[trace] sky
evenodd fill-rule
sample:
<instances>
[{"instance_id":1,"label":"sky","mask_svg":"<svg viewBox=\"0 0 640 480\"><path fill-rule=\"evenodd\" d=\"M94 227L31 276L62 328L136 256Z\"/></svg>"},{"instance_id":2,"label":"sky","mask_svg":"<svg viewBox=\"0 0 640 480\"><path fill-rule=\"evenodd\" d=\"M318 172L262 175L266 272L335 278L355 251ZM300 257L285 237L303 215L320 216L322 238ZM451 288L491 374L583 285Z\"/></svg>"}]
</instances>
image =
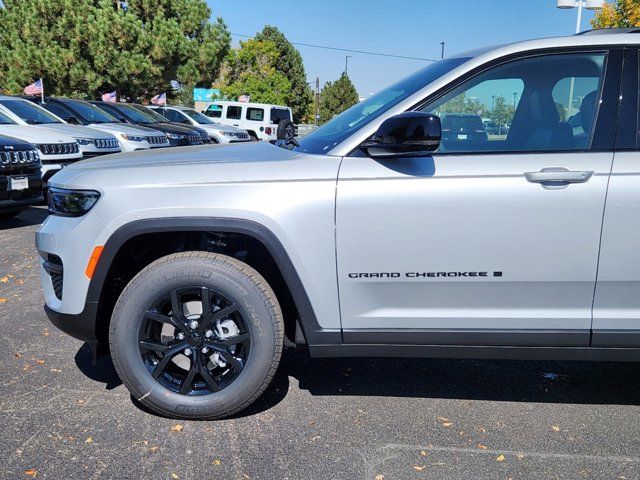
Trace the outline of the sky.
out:
<instances>
[{"instance_id":1,"label":"sky","mask_svg":"<svg viewBox=\"0 0 640 480\"><path fill-rule=\"evenodd\" d=\"M214 17L222 17L234 35L253 35L267 24L277 26L291 42L296 42L414 57L439 59L441 54L441 42L445 41L445 56L485 46L502 44L527 39L571 34L575 32L577 9L561 10L556 8L556 0L270 0L207 0ZM336 80L345 69L345 55L349 55L348 74L361 96L368 96L428 64L425 60L412 60L333 51L303 46L296 46L302 55L309 83L319 76L321 86L327 81ZM593 17L592 12L584 9L582 30L590 28L589 20ZM237 46L242 37L233 36L233 46Z\"/></svg>"}]
</instances>

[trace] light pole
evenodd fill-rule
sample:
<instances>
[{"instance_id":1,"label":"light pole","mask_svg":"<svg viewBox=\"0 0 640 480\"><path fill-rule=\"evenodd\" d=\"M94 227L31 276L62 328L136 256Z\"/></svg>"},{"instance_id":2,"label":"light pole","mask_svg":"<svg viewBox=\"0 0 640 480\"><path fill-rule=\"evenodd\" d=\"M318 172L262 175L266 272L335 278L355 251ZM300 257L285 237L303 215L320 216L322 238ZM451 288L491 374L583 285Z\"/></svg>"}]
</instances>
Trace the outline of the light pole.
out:
<instances>
[{"instance_id":1,"label":"light pole","mask_svg":"<svg viewBox=\"0 0 640 480\"><path fill-rule=\"evenodd\" d=\"M345 58L345 69L344 73L348 75L348 60L353 57L349 55L346 55Z\"/></svg>"},{"instance_id":2,"label":"light pole","mask_svg":"<svg viewBox=\"0 0 640 480\"><path fill-rule=\"evenodd\" d=\"M583 8L590 10L597 10L602 9L604 4L604 0L557 0L557 8L562 9L567 9L578 8L575 34L581 32L582 12Z\"/></svg>"},{"instance_id":3,"label":"light pole","mask_svg":"<svg viewBox=\"0 0 640 480\"><path fill-rule=\"evenodd\" d=\"M604 0L557 0L557 8L564 9L578 8L578 9L575 33L577 34L581 32L582 12L583 8L586 8L590 10L599 10L603 8ZM575 78L571 77L570 83L568 107L567 112L568 117L571 117L572 113L573 98L575 82Z\"/></svg>"}]
</instances>

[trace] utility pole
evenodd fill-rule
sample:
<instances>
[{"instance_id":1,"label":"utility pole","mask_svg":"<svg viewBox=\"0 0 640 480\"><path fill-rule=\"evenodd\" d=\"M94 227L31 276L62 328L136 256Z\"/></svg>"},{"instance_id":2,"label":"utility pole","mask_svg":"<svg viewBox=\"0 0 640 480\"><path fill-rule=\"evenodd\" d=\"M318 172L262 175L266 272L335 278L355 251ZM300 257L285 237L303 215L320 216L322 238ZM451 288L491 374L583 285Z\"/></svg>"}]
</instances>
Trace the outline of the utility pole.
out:
<instances>
[{"instance_id":1,"label":"utility pole","mask_svg":"<svg viewBox=\"0 0 640 480\"><path fill-rule=\"evenodd\" d=\"M316 77L316 83L315 81L316 89L316 103L315 114L314 118L315 120L315 124L316 128L318 125L320 113L319 115L320 88L320 82L319 77Z\"/></svg>"},{"instance_id":2,"label":"utility pole","mask_svg":"<svg viewBox=\"0 0 640 480\"><path fill-rule=\"evenodd\" d=\"M348 55L346 55L345 58L345 68L344 73L348 75L348 62L349 58L353 58L352 56Z\"/></svg>"},{"instance_id":3,"label":"utility pole","mask_svg":"<svg viewBox=\"0 0 640 480\"><path fill-rule=\"evenodd\" d=\"M445 58L444 57L445 49L445 42L443 42L445 41L441 42L441 59Z\"/></svg>"}]
</instances>

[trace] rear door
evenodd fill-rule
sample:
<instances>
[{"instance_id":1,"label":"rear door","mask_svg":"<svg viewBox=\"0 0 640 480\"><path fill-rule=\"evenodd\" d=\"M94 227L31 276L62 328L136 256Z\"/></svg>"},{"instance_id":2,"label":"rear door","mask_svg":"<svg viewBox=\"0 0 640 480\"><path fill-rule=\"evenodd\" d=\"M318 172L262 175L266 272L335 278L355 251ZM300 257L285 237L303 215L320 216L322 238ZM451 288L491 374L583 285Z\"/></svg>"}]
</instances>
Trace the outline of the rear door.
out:
<instances>
[{"instance_id":1,"label":"rear door","mask_svg":"<svg viewBox=\"0 0 640 480\"><path fill-rule=\"evenodd\" d=\"M597 283L594 304L592 345L599 347L640 347L640 239L638 227L640 222L640 122L638 117L639 83L639 53L637 48L628 48L625 52L622 98L616 141L616 149L605 209Z\"/></svg>"},{"instance_id":2,"label":"rear door","mask_svg":"<svg viewBox=\"0 0 640 480\"><path fill-rule=\"evenodd\" d=\"M349 343L576 346L589 345L593 301L603 210L613 155L613 132L618 104L622 51L597 50L537 53L500 61L456 82L426 101L420 109L441 115L464 113L471 129L485 116L506 127L503 132L457 132L432 156L382 161L372 159L360 152L343 160L339 176L337 200L337 244L340 299L344 340Z\"/></svg>"}]
</instances>

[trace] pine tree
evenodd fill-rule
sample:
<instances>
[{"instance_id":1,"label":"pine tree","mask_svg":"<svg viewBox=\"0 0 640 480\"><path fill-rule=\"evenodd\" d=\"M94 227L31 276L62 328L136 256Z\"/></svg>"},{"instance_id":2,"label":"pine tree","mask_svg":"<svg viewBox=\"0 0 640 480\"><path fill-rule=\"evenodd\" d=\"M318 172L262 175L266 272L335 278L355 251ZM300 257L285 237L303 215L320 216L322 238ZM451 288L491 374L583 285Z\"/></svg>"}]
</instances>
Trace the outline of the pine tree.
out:
<instances>
[{"instance_id":1,"label":"pine tree","mask_svg":"<svg viewBox=\"0 0 640 480\"><path fill-rule=\"evenodd\" d=\"M320 103L320 123L325 123L330 120L336 115L358 103L359 99L357 91L345 71L336 82L327 82L324 86L321 92Z\"/></svg>"},{"instance_id":2,"label":"pine tree","mask_svg":"<svg viewBox=\"0 0 640 480\"><path fill-rule=\"evenodd\" d=\"M230 35L225 24L219 19L213 23L209 22L211 12L204 0L130 0L126 2L117 0L4 0L0 9L0 87L11 93L19 93L25 85L40 77L44 79L46 92L52 94L96 98L102 92L117 90L119 95L134 98L148 98L162 91L171 92L170 81L175 80L188 88L196 85L210 85L216 78L222 61L230 47Z\"/></svg>"},{"instance_id":3,"label":"pine tree","mask_svg":"<svg viewBox=\"0 0 640 480\"><path fill-rule=\"evenodd\" d=\"M266 40L274 43L278 53L278 58L274 66L276 70L281 73L287 78L291 85L291 89L286 100L286 105L291 107L295 123L300 122L302 118L308 114L309 106L313 101L313 93L307 82L306 74L302 58L299 52L276 27L267 25L256 37L256 40Z\"/></svg>"}]
</instances>

